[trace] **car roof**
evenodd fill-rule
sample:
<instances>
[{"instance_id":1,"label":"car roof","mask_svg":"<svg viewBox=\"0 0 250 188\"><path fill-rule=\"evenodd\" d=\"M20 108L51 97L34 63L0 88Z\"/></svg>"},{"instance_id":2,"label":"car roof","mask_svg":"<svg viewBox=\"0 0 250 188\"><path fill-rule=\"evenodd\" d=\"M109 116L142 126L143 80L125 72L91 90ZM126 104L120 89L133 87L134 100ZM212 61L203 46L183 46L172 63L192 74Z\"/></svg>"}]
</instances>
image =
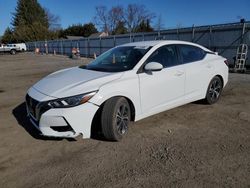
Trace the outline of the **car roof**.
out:
<instances>
[{"instance_id":1,"label":"car roof","mask_svg":"<svg viewBox=\"0 0 250 188\"><path fill-rule=\"evenodd\" d=\"M162 45L179 44L184 44L189 45L196 46L200 48L201 48L206 51L210 51L211 52L210 50L198 44L197 44L190 42L183 41L177 40L156 40L152 41L146 41L134 42L121 45L122 46L151 46Z\"/></svg>"}]
</instances>

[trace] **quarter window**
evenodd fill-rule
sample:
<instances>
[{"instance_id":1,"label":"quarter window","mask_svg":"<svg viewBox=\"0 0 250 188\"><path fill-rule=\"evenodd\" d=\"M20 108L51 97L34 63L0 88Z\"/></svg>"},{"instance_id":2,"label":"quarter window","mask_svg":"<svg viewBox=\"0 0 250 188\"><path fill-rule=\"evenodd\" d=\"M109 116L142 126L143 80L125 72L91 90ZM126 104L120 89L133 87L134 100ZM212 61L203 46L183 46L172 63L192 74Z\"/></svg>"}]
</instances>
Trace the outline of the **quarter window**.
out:
<instances>
[{"instance_id":1,"label":"quarter window","mask_svg":"<svg viewBox=\"0 0 250 188\"><path fill-rule=\"evenodd\" d=\"M200 48L195 46L187 45L179 45L180 53L181 54L183 63L188 63L201 60L204 58L205 54L205 52Z\"/></svg>"},{"instance_id":2,"label":"quarter window","mask_svg":"<svg viewBox=\"0 0 250 188\"><path fill-rule=\"evenodd\" d=\"M166 45L168 46L163 46L154 51L151 55L147 60L146 63L153 62L157 62L163 65L164 68L169 67L175 66L179 64L176 51L176 47L173 45Z\"/></svg>"}]
</instances>

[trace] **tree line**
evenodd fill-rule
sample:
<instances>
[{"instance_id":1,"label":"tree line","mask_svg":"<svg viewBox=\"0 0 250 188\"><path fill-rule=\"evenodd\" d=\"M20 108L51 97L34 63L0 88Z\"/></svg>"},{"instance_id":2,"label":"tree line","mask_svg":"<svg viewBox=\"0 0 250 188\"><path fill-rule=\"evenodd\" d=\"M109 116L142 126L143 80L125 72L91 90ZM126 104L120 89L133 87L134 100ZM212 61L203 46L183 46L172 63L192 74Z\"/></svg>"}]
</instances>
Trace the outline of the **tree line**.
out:
<instances>
[{"instance_id":1,"label":"tree line","mask_svg":"<svg viewBox=\"0 0 250 188\"><path fill-rule=\"evenodd\" d=\"M118 5L114 6L109 9L105 6L97 6L95 9L95 14L93 18L93 22L82 24L74 24L67 27L69 28L62 29L60 23L60 18L52 13L47 9L42 7L37 0L18 0L12 20L11 27L6 28L1 40L4 43L23 42L43 40L52 40L62 38L66 38L66 36L79 36L88 37L92 34L98 32L98 29L107 33L110 35L143 32L150 32L155 30L151 25L153 19L156 17L154 13L150 12L144 5L136 4L129 4L125 7ZM157 24L155 27L158 31L162 28L161 17L159 17Z\"/></svg>"}]
</instances>

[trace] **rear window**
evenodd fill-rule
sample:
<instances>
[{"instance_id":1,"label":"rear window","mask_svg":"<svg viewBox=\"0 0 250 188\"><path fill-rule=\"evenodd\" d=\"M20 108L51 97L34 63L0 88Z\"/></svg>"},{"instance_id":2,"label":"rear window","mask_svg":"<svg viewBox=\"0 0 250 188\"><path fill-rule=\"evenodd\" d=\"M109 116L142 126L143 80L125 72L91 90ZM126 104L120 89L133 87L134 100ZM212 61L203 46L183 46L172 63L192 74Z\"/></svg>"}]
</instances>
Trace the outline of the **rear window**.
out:
<instances>
[{"instance_id":1,"label":"rear window","mask_svg":"<svg viewBox=\"0 0 250 188\"><path fill-rule=\"evenodd\" d=\"M188 63L197 61L202 60L205 56L206 53L200 48L195 46L189 45L179 45L180 54L182 58L183 63Z\"/></svg>"}]
</instances>

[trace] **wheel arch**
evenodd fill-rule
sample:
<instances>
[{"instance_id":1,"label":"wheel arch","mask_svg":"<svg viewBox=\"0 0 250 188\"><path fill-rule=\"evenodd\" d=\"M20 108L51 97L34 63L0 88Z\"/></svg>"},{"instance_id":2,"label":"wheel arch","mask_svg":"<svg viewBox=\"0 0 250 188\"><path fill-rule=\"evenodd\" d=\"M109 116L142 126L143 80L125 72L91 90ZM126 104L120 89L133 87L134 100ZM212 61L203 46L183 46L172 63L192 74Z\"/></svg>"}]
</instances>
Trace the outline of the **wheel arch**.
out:
<instances>
[{"instance_id":1,"label":"wheel arch","mask_svg":"<svg viewBox=\"0 0 250 188\"><path fill-rule=\"evenodd\" d=\"M132 101L129 97L121 95L116 95L114 96L113 96L109 98L108 97L105 101L104 100L100 106L103 106L105 102L111 99L112 98L118 97L122 97L126 99L128 102L130 107L131 113L131 121L134 121L135 119L136 112L134 103Z\"/></svg>"},{"instance_id":2,"label":"wheel arch","mask_svg":"<svg viewBox=\"0 0 250 188\"><path fill-rule=\"evenodd\" d=\"M223 77L219 74L215 75L212 79L217 76L218 77L219 77L222 82L223 88L224 86L224 81Z\"/></svg>"},{"instance_id":3,"label":"wheel arch","mask_svg":"<svg viewBox=\"0 0 250 188\"><path fill-rule=\"evenodd\" d=\"M135 121L135 118L136 112L134 104L131 99L125 96L121 95L116 95L109 98L108 98L99 105L99 109L96 112L92 120L91 127L91 138L99 138L101 131L102 133L101 122L101 115L103 107L106 101L107 101L112 98L117 97L121 97L125 98L128 102L130 106L131 112L131 121Z\"/></svg>"}]
</instances>

